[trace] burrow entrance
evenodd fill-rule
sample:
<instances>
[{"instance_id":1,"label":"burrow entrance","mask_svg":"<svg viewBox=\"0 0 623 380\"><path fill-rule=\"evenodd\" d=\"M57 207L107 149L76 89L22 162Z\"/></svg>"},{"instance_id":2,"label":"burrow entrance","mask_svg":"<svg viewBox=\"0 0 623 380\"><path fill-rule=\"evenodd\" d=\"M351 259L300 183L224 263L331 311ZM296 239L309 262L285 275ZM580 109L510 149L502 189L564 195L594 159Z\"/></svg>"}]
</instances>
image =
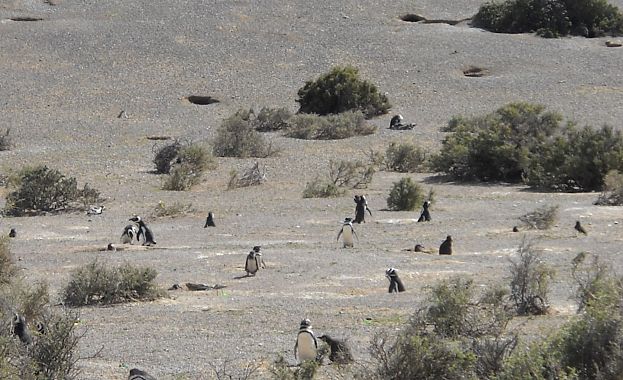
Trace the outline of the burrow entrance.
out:
<instances>
[{"instance_id":1,"label":"burrow entrance","mask_svg":"<svg viewBox=\"0 0 623 380\"><path fill-rule=\"evenodd\" d=\"M210 96L204 96L192 95L185 98L192 104L201 105L208 105L216 103L219 103L219 100L214 98Z\"/></svg>"},{"instance_id":2,"label":"burrow entrance","mask_svg":"<svg viewBox=\"0 0 623 380\"><path fill-rule=\"evenodd\" d=\"M488 70L484 68L473 66L471 66L463 70L463 75L467 77L482 77L488 74Z\"/></svg>"}]
</instances>

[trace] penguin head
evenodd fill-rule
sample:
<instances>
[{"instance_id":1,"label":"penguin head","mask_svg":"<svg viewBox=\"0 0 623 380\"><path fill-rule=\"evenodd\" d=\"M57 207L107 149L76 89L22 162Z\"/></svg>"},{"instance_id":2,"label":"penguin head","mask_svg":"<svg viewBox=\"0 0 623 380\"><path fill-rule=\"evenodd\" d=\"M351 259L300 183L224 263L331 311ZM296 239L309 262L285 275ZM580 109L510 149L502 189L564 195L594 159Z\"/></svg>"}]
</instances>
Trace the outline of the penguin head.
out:
<instances>
[{"instance_id":1,"label":"penguin head","mask_svg":"<svg viewBox=\"0 0 623 380\"><path fill-rule=\"evenodd\" d=\"M259 253L261 248L261 246L254 246L253 249L254 252Z\"/></svg>"},{"instance_id":2,"label":"penguin head","mask_svg":"<svg viewBox=\"0 0 623 380\"><path fill-rule=\"evenodd\" d=\"M386 277L391 278L392 276L396 276L396 269L394 268L390 268L386 270Z\"/></svg>"},{"instance_id":3,"label":"penguin head","mask_svg":"<svg viewBox=\"0 0 623 380\"><path fill-rule=\"evenodd\" d=\"M346 217L344 220L344 224L350 224L352 222L352 218L350 217Z\"/></svg>"},{"instance_id":4,"label":"penguin head","mask_svg":"<svg viewBox=\"0 0 623 380\"><path fill-rule=\"evenodd\" d=\"M129 219L129 221L135 222L137 223L141 221L143 219L140 216L136 215L135 216Z\"/></svg>"},{"instance_id":5,"label":"penguin head","mask_svg":"<svg viewBox=\"0 0 623 380\"><path fill-rule=\"evenodd\" d=\"M325 334L326 335L322 335L317 338L327 343L329 343L333 341L333 340L330 336Z\"/></svg>"},{"instance_id":6,"label":"penguin head","mask_svg":"<svg viewBox=\"0 0 623 380\"><path fill-rule=\"evenodd\" d=\"M448 235L446 239L446 241L452 241L452 239L451 235Z\"/></svg>"},{"instance_id":7,"label":"penguin head","mask_svg":"<svg viewBox=\"0 0 623 380\"><path fill-rule=\"evenodd\" d=\"M310 320L306 318L307 319L302 320L300 324L300 327L301 329L306 328L311 328L311 322Z\"/></svg>"}]
</instances>

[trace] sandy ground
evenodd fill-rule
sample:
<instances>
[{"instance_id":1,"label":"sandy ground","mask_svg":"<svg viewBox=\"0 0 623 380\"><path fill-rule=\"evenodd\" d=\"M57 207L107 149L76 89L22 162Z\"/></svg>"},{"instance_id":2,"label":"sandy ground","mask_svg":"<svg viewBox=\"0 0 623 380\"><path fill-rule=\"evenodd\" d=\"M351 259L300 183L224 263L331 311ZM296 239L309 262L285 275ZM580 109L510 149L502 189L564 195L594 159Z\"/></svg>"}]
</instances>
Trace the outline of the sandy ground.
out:
<instances>
[{"instance_id":1,"label":"sandy ground","mask_svg":"<svg viewBox=\"0 0 623 380\"><path fill-rule=\"evenodd\" d=\"M129 368L142 367L160 379L214 379L211 367L231 359L235 368L251 360L261 361L263 370L254 377L264 378L266 366L280 354L294 364L292 351L300 319L311 318L315 331L348 339L356 358L365 361L370 338L382 329L398 329L425 295L424 287L455 274L471 276L481 288L507 280L508 261L525 235L546 251L543 258L557 269L552 295L553 315L541 318L541 326L558 325L575 313L569 261L582 250L598 253L621 272L622 207L594 207L597 194L558 194L531 192L520 186L446 183L428 174L408 175L437 193L430 224L415 223L418 213L383 211L390 186L405 174L378 172L369 188L332 199L301 199L306 181L326 172L329 160L348 157L364 159L369 149L385 150L390 141L412 141L435 151L444 137L439 130L453 115L475 115L491 111L513 100L541 103L581 124L621 126L623 97L622 48L606 48L606 38L541 39L532 35L492 34L467 25L417 24L400 21L401 14L418 13L430 18L461 19L476 13L480 1L426 1L422 2L330 1L207 1L185 2L57 0L55 6L36 0L0 0L0 128L9 128L16 141L15 149L0 153L0 173L7 174L25 165L48 164L100 190L106 199L104 214L90 217L81 213L0 219L2 231L15 227L20 235L11 244L24 276L31 281L47 281L54 295L66 284L71 270L95 259L114 265L126 262L154 267L159 273L157 281L165 288L174 283L199 282L227 284L223 292L170 291L170 298L154 302L81 309L81 326L86 332L79 351L86 357L101 349L98 358L80 361L84 379L125 379ZM267 170L268 182L258 187L226 191L229 170L249 167L255 160L219 159L219 168L205 176L205 181L188 192L160 191L161 178L152 173L153 142L147 136L171 136L209 144L220 121L240 108L275 106L296 110L296 91L308 80L339 64L355 64L364 76L389 93L393 106L390 114L370 121L379 127L377 134L338 141L299 141L272 134L266 136L282 149L280 156L259 160ZM157 247L110 252L98 251L117 239L132 214L144 215L156 236ZM360 239L353 249L343 249L335 240L341 219L354 213L353 194L365 192L374 215L356 229ZM549 231L510 232L518 217L543 205L560 205L559 222ZM244 256L255 245L261 245L268 267L253 278L235 279L244 273ZM453 235L456 253L450 258L403 251L418 243L436 249L446 235ZM159 202L192 204L194 213L176 218L154 218L153 210ZM408 289L404 294L388 295L384 270L395 266ZM391 131L385 128L395 112L419 126L411 131ZM212 96L221 102L205 106L192 105L184 98L190 95ZM470 66L486 67L489 75L479 78L464 77L462 71ZM217 228L202 228L208 210L216 214ZM577 237L572 224L581 219L590 235ZM335 378L332 366L322 366L322 377ZM12 21L20 17L35 17L41 21ZM117 118L122 109L129 118Z\"/></svg>"}]
</instances>

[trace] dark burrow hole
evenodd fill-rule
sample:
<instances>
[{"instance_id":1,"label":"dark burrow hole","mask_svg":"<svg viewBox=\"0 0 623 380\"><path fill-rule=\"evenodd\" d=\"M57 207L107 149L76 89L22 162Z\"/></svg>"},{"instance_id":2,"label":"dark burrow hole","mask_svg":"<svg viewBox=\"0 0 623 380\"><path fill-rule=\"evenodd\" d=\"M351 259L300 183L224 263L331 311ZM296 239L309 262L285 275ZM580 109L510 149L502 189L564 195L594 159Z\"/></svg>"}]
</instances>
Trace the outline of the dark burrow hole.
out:
<instances>
[{"instance_id":1,"label":"dark burrow hole","mask_svg":"<svg viewBox=\"0 0 623 380\"><path fill-rule=\"evenodd\" d=\"M425 17L415 14L407 14L402 16L399 18L403 21L410 22L419 22L425 20L426 20Z\"/></svg>"},{"instance_id":2,"label":"dark burrow hole","mask_svg":"<svg viewBox=\"0 0 623 380\"><path fill-rule=\"evenodd\" d=\"M190 103L198 105L207 105L220 102L216 99L209 96L198 96L192 95L194 96L188 96L187 99Z\"/></svg>"},{"instance_id":3,"label":"dark burrow hole","mask_svg":"<svg viewBox=\"0 0 623 380\"><path fill-rule=\"evenodd\" d=\"M464 76L469 77L481 77L487 74L487 70L479 67L471 66L468 68L463 70L463 72Z\"/></svg>"},{"instance_id":4,"label":"dark burrow hole","mask_svg":"<svg viewBox=\"0 0 623 380\"><path fill-rule=\"evenodd\" d=\"M41 21L44 19L42 18L24 16L22 17L13 17L9 19L13 21L24 22L28 22Z\"/></svg>"}]
</instances>

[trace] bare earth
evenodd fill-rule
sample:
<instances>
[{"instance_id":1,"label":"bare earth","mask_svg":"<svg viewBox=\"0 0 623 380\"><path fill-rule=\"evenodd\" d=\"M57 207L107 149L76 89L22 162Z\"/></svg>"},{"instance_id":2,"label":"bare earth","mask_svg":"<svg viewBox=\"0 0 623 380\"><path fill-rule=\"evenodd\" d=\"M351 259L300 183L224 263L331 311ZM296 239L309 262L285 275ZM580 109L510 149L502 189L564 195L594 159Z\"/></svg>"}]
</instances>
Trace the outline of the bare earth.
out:
<instances>
[{"instance_id":1,"label":"bare earth","mask_svg":"<svg viewBox=\"0 0 623 380\"><path fill-rule=\"evenodd\" d=\"M126 262L154 267L163 288L175 283L195 282L227 284L222 292L171 291L169 300L81 309L81 356L89 356L103 348L98 358L80 361L83 379L126 379L129 367L141 367L160 379L214 379L211 366L233 359L235 368L255 359L263 364L255 378L266 378L268 364L280 354L294 364L292 351L300 319L310 318L317 333L347 338L357 359L366 361L369 340L377 330L399 328L421 301L425 286L455 274L471 276L482 287L507 280L508 261L524 236L536 239L534 244L546 250L545 260L558 269L552 293L553 315L538 319L544 333L575 314L569 270L572 257L584 250L599 254L622 272L623 208L593 206L597 194L555 194L531 192L520 186L441 183L430 174L409 175L437 193L430 223L415 223L418 213L383 211L391 184L405 175L380 171L365 192L374 215L364 224L355 226L359 239L354 249L344 249L335 241L340 221L354 212L353 191L335 199L301 199L305 183L326 170L330 158L365 158L369 148L383 151L391 141L412 141L436 151L444 135L439 130L454 114L473 115L489 112L511 101L539 102L581 124L623 126L623 48L606 48L606 38L542 39L532 35L492 34L461 23L457 25L404 23L399 16L414 12L432 19L461 19L474 15L481 1L272 1L83 1L0 0L0 130L9 127L17 143L14 149L0 153L0 173L6 174L27 164L46 164L100 190L106 199L104 214L90 217L82 213L0 219L3 234L14 226L20 234L11 244L24 276L31 281L47 281L55 296L67 281L71 270L95 259L114 265ZM225 191L230 170L248 168L255 160L219 159L219 167L189 192L160 191L161 178L152 173L152 143L147 136L169 136L210 143L220 122L240 108L287 107L294 111L297 88L338 64L352 64L389 96L394 106L390 114L370 121L380 128L375 135L338 141L300 141L273 134L267 135L283 152L277 157L259 160L268 172L268 183L257 187ZM138 247L116 252L98 251L110 242L117 242L128 218L135 214L145 216L159 244L149 249ZM560 221L549 231L510 232L520 216L541 205L560 205ZM244 257L254 245L261 245L268 268L252 278L234 279L244 273ZM159 201L191 203L196 212L178 218L154 218L153 210ZM420 243L435 250L447 235L453 235L456 252L451 258L403 251ZM396 267L408 292L389 296L384 270ZM411 131L388 131L390 115L397 113L419 126ZM185 100L186 95L210 95L221 102L201 107ZM489 75L479 78L464 78L462 71L470 66L486 67ZM215 212L217 228L202 228L208 210ZM576 219L584 223L590 235L577 237L573 228ZM321 377L335 378L333 366L322 366ZM24 16L42 18L38 21L11 21ZM116 118L123 109L129 118ZM623 0L612 0L621 9Z\"/></svg>"}]
</instances>

